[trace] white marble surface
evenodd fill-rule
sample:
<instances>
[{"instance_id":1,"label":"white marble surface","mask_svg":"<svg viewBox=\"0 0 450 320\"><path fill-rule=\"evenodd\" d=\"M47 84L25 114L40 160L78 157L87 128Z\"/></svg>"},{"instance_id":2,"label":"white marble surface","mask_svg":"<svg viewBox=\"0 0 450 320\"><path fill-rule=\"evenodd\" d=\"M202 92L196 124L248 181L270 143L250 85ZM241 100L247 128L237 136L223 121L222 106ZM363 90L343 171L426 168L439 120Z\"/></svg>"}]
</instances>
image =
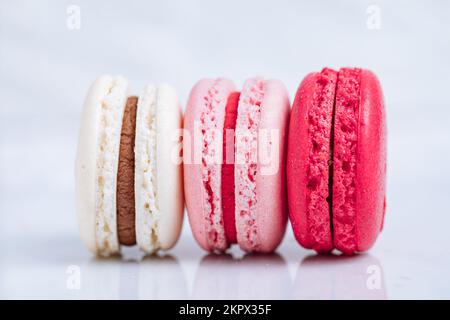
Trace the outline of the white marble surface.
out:
<instances>
[{"instance_id":1,"label":"white marble surface","mask_svg":"<svg viewBox=\"0 0 450 320\"><path fill-rule=\"evenodd\" d=\"M450 80L449 1L316 1L310 4L288 1L226 1L221 3L209 1L97 2L76 0L68 2L0 2L0 186L0 298L313 298L390 298L450 298L450 202L450 101L449 90ZM318 257L298 246L289 230L277 254L272 256L243 256L235 247L231 256L206 256L192 239L187 220L179 244L164 257L143 259L135 249L125 250L123 259L98 260L90 255L80 242L75 218L73 168L81 105L88 85L100 73L122 73L131 80L133 89L138 92L146 82L167 81L178 89L183 104L193 84L204 76L227 76L241 85L246 77L257 75L279 78L285 82L292 97L301 79L309 72L328 66L338 67L347 65L363 66L375 70L382 82L387 108L389 137L388 152L388 208L384 232L371 252L355 257ZM69 31L66 25L68 4L78 5L81 11L81 30ZM377 5L381 15L380 30L372 30L366 27L368 5ZM71 274L67 270L79 270L80 289L71 289Z\"/></svg>"}]
</instances>

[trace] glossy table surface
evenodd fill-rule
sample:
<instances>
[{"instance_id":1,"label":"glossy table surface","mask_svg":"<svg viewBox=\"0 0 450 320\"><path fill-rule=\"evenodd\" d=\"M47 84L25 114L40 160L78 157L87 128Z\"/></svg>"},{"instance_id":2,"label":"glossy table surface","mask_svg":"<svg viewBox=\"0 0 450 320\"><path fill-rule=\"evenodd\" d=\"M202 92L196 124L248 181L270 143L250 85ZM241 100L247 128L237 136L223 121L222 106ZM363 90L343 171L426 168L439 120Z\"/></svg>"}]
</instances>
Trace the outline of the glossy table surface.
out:
<instances>
[{"instance_id":1,"label":"glossy table surface","mask_svg":"<svg viewBox=\"0 0 450 320\"><path fill-rule=\"evenodd\" d=\"M450 262L448 256L426 250L422 251L411 248L407 250L388 246L388 239L381 238L374 249L367 253L352 257L336 256L318 256L299 247L290 232L279 250L274 255L242 255L236 247L228 255L212 255L202 252L196 245L187 231L175 249L168 253L144 258L135 248L126 248L121 257L102 259L91 256L81 244L76 235L61 235L49 237L25 237L6 240L2 238L0 298L125 299L353 299L383 299L450 298L450 282L447 275Z\"/></svg>"},{"instance_id":2,"label":"glossy table surface","mask_svg":"<svg viewBox=\"0 0 450 320\"><path fill-rule=\"evenodd\" d=\"M374 8L372 1L318 1L305 3L282 0L276 6L267 1L206 2L202 4L196 1L126 2L76 0L81 16L81 29L68 29L68 2L18 1L0 3L0 229L0 298L111 298L115 299L206 298L344 299L348 298L383 299L450 298L450 125L450 43L448 39L450 2L378 1ZM224 256L206 255L193 240L186 218L181 238L174 249L156 257L142 257L134 248L127 248L119 259L96 259L86 250L79 238L75 211L73 170L81 107L88 86L100 73L124 74L130 79L133 93L138 93L147 82L168 82L178 90L183 106L194 83L203 77L228 76L240 87L247 77L258 75L282 79L292 98L301 79L309 72L319 70L325 66L362 66L374 70L380 79L384 90L388 120L388 146L387 211L384 231L374 247L367 253L352 257L318 256L296 244L289 226L285 239L276 254L268 256L243 255L237 247ZM373 28L373 12L379 12L379 28Z\"/></svg>"}]
</instances>

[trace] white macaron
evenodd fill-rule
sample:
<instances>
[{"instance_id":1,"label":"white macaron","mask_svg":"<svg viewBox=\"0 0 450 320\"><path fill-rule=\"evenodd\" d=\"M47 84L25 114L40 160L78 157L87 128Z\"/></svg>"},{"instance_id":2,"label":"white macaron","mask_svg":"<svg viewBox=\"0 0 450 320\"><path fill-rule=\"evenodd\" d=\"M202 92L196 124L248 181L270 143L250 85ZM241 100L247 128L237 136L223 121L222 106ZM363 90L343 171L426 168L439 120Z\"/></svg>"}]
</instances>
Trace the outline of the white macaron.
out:
<instances>
[{"instance_id":1,"label":"white macaron","mask_svg":"<svg viewBox=\"0 0 450 320\"><path fill-rule=\"evenodd\" d=\"M139 97L129 97L128 81L124 77L104 75L98 78L91 86L84 104L75 169L77 211L81 237L89 250L98 255L106 256L119 253L121 245L132 245L136 243L145 253L153 253L159 249L168 250L175 244L181 231L184 207L181 154L182 114L177 95L169 85L154 86L149 84Z\"/></svg>"}]
</instances>

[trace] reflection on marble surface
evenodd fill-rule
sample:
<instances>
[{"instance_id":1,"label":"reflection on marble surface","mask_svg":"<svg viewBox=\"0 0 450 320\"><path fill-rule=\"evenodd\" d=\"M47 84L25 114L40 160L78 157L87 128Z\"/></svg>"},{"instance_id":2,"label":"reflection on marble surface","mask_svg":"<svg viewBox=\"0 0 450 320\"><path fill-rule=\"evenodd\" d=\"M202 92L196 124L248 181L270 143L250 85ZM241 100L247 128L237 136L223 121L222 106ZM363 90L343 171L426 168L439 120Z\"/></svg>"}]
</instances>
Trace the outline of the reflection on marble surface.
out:
<instances>
[{"instance_id":1,"label":"reflection on marble surface","mask_svg":"<svg viewBox=\"0 0 450 320\"><path fill-rule=\"evenodd\" d=\"M297 271L294 282L292 298L297 299L387 299L383 269L379 260L370 254L362 254L355 256L341 256L331 255L325 256L313 255L305 257L299 265Z\"/></svg>"},{"instance_id":2,"label":"reflection on marble surface","mask_svg":"<svg viewBox=\"0 0 450 320\"><path fill-rule=\"evenodd\" d=\"M216 255L212 254L203 257L196 272L192 298L199 299L288 299L291 283L291 281L285 260L279 254L267 255L259 255L251 254L245 255L241 258L234 258L230 255Z\"/></svg>"},{"instance_id":3,"label":"reflection on marble surface","mask_svg":"<svg viewBox=\"0 0 450 320\"><path fill-rule=\"evenodd\" d=\"M156 256L145 256L140 261L132 259L124 259L121 257L115 257L106 259L102 258L92 258L87 265L82 267L83 285L81 289L83 298L92 299L188 299L185 275L178 261L175 257L168 255Z\"/></svg>"},{"instance_id":4,"label":"reflection on marble surface","mask_svg":"<svg viewBox=\"0 0 450 320\"><path fill-rule=\"evenodd\" d=\"M185 259L184 263L191 260L188 273L175 255L160 255L144 256L132 250L132 253L106 259L93 257L80 264L81 290L70 290L62 287L54 292L55 297L63 295L68 298L99 299L353 299L387 299L383 269L379 260L371 254L365 254L349 257L333 255L327 256L310 255L305 257L298 263L290 262L296 267L292 277L286 259L279 253L266 255L256 254L237 255L227 254L222 255L208 254L192 260ZM41 289L36 288L33 296L40 297L45 291L41 284ZM45 278L55 276L48 272L42 272L41 276ZM24 279L29 273L23 272Z\"/></svg>"},{"instance_id":5,"label":"reflection on marble surface","mask_svg":"<svg viewBox=\"0 0 450 320\"><path fill-rule=\"evenodd\" d=\"M136 248L124 248L121 256L109 258L95 258L87 251L76 234L56 236L50 240L40 236L8 237L0 236L0 298L45 299L351 299L448 298L450 284L446 278L447 264L437 265L433 263L434 255L410 255L407 264L397 250L393 251L388 247L383 249L383 243L368 253L348 257L336 255L320 256L299 247L290 231L277 253L269 255L244 254L235 246L225 255L208 254L201 250L189 234L184 233L180 242L170 253L145 256ZM72 267L79 268L80 287L74 289L67 285L74 273L68 272Z\"/></svg>"},{"instance_id":6,"label":"reflection on marble surface","mask_svg":"<svg viewBox=\"0 0 450 320\"><path fill-rule=\"evenodd\" d=\"M138 294L139 299L187 299L188 297L186 278L178 260L174 256L168 255L163 256L145 258L140 265L139 274L139 296Z\"/></svg>"}]
</instances>

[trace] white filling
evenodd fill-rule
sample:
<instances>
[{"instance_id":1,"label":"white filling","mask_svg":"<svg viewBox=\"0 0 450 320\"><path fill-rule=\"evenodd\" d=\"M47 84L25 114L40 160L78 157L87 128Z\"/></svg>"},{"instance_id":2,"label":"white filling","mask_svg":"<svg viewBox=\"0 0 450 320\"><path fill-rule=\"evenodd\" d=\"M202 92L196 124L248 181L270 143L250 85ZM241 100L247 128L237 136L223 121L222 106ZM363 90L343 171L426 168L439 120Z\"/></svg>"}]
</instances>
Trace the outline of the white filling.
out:
<instances>
[{"instance_id":1,"label":"white filling","mask_svg":"<svg viewBox=\"0 0 450 320\"><path fill-rule=\"evenodd\" d=\"M153 253L161 247L158 241L158 226L160 214L157 196L156 150L156 113L157 89L153 86L147 86L138 101L136 124L135 155L135 188L136 210L136 237L139 248L147 253Z\"/></svg>"},{"instance_id":2,"label":"white filling","mask_svg":"<svg viewBox=\"0 0 450 320\"><path fill-rule=\"evenodd\" d=\"M101 106L98 144L99 150L97 155L96 186L96 243L99 254L106 255L119 251L119 246L116 222L116 190L118 163L122 118L126 100L127 81L122 77L114 77L104 97L100 102Z\"/></svg>"}]
</instances>

